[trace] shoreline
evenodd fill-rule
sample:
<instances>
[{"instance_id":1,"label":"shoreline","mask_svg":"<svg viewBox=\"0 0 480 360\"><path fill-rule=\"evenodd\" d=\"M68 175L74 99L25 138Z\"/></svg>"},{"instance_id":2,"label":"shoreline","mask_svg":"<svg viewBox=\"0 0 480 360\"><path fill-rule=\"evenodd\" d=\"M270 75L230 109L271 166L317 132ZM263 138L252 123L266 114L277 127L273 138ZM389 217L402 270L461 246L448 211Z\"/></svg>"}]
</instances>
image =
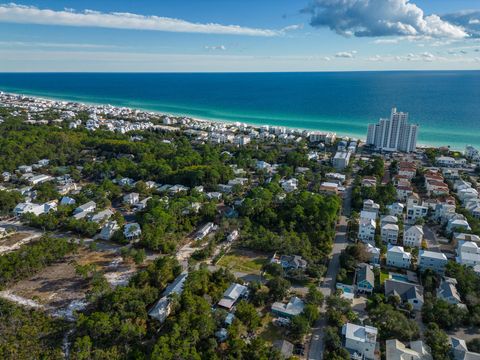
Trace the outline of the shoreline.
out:
<instances>
[{"instance_id":1,"label":"shoreline","mask_svg":"<svg viewBox=\"0 0 480 360\"><path fill-rule=\"evenodd\" d=\"M367 140L365 135L361 135L341 133L335 131L313 128L302 127L302 128L283 125L276 125L265 123L258 123L246 121L199 117L199 116L186 113L180 113L170 112L138 106L116 105L114 103L96 102L81 100L74 100L75 96L69 97L63 97L55 95L44 95L34 92L28 92L22 93L3 90L0 87L0 92L7 94L18 96L22 96L34 98L40 100L49 101L68 102L77 104L83 106L111 106L119 108L125 108L131 110L138 110L152 113L159 116L184 117L197 121L212 123L234 124L236 123L245 124L254 128L259 129L264 126L275 127L280 127L299 132L308 131L326 133L335 133L338 138L342 138L357 139L364 143ZM432 148L449 147L451 150L460 151L464 149L453 146L422 143L418 143L416 147L421 149ZM366 134L367 129L365 129L365 134ZM468 144L463 145L467 146Z\"/></svg>"}]
</instances>

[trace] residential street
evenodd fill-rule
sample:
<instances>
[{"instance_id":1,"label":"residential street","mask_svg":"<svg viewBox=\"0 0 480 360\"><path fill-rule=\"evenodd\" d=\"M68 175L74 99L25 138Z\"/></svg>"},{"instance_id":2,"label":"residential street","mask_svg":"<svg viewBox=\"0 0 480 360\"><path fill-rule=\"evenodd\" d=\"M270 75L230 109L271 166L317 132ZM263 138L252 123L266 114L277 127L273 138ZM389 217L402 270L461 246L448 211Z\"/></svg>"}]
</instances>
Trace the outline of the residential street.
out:
<instances>
[{"instance_id":1,"label":"residential street","mask_svg":"<svg viewBox=\"0 0 480 360\"><path fill-rule=\"evenodd\" d=\"M347 239L346 235L348 218L347 217L350 213L351 191L352 190L350 184L349 184L344 198L343 213L339 219L339 223L337 224L336 235L334 242L330 262L325 276L318 289L324 294L325 298L331 295L335 288L335 280L339 269L340 253L347 247ZM312 329L312 335L309 347L308 360L319 360L323 359L324 341L323 343L324 329L326 322L325 316L322 316ZM326 307L325 309L325 304L321 310L324 314Z\"/></svg>"}]
</instances>

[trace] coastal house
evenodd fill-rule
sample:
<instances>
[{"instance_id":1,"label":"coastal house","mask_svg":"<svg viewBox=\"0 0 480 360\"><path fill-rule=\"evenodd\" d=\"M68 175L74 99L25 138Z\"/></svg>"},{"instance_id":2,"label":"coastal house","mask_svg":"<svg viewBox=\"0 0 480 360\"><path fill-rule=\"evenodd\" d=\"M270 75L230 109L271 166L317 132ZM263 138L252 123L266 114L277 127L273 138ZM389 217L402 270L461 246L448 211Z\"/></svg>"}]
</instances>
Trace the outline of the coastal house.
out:
<instances>
[{"instance_id":1,"label":"coastal house","mask_svg":"<svg viewBox=\"0 0 480 360\"><path fill-rule=\"evenodd\" d=\"M448 277L443 277L438 288L436 292L437 298L445 301L450 304L465 308L465 304L463 304L459 293L456 287L457 283L456 279Z\"/></svg>"},{"instance_id":2,"label":"coastal house","mask_svg":"<svg viewBox=\"0 0 480 360\"><path fill-rule=\"evenodd\" d=\"M395 339L386 340L386 360L433 360L430 347L420 340L410 342L409 347L406 346L401 342Z\"/></svg>"},{"instance_id":3,"label":"coastal house","mask_svg":"<svg viewBox=\"0 0 480 360\"><path fill-rule=\"evenodd\" d=\"M420 205L413 205L411 206L407 206L407 215L406 220L408 224L414 224L418 221L416 220L422 219L426 217L428 213L428 207L427 207Z\"/></svg>"},{"instance_id":4,"label":"coastal house","mask_svg":"<svg viewBox=\"0 0 480 360\"><path fill-rule=\"evenodd\" d=\"M367 199L363 201L363 210L368 212L372 212L378 214L380 210L380 205L372 200L371 199Z\"/></svg>"},{"instance_id":5,"label":"coastal house","mask_svg":"<svg viewBox=\"0 0 480 360\"><path fill-rule=\"evenodd\" d=\"M375 285L375 278L374 274L370 265L363 263L358 265L356 272L356 286L358 292L371 294L373 292Z\"/></svg>"},{"instance_id":6,"label":"coastal house","mask_svg":"<svg viewBox=\"0 0 480 360\"><path fill-rule=\"evenodd\" d=\"M395 296L399 297L403 303L410 303L414 310L420 311L424 303L423 290L422 286L404 281L393 279L387 279L384 283L385 295L386 297Z\"/></svg>"},{"instance_id":7,"label":"coastal house","mask_svg":"<svg viewBox=\"0 0 480 360\"><path fill-rule=\"evenodd\" d=\"M389 214L395 216L399 216L403 215L404 209L405 209L405 205L403 203L397 202L395 202L391 204L387 206L387 207Z\"/></svg>"},{"instance_id":8,"label":"coastal house","mask_svg":"<svg viewBox=\"0 0 480 360\"><path fill-rule=\"evenodd\" d=\"M480 265L480 249L477 243L470 241L459 241L457 245L456 253L457 252L456 262L460 264L472 267L475 267L476 265Z\"/></svg>"},{"instance_id":9,"label":"coastal house","mask_svg":"<svg viewBox=\"0 0 480 360\"><path fill-rule=\"evenodd\" d=\"M62 198L60 202L60 205L64 206L73 205L76 203L76 200L70 197L66 196L62 197Z\"/></svg>"},{"instance_id":10,"label":"coastal house","mask_svg":"<svg viewBox=\"0 0 480 360\"><path fill-rule=\"evenodd\" d=\"M374 243L375 240L376 224L375 220L366 218L360 218L358 238L363 242L368 243Z\"/></svg>"},{"instance_id":11,"label":"coastal house","mask_svg":"<svg viewBox=\"0 0 480 360\"><path fill-rule=\"evenodd\" d=\"M273 342L273 347L279 351L282 358L285 359L290 359L293 354L294 346L291 342L281 339L283 340L277 340Z\"/></svg>"},{"instance_id":12,"label":"coastal house","mask_svg":"<svg viewBox=\"0 0 480 360\"><path fill-rule=\"evenodd\" d=\"M208 222L200 228L197 232L194 239L198 241L201 240L206 236L212 231L215 229L215 226L213 222Z\"/></svg>"},{"instance_id":13,"label":"coastal house","mask_svg":"<svg viewBox=\"0 0 480 360\"><path fill-rule=\"evenodd\" d=\"M367 243L366 245L365 243L366 249L366 251L369 253L370 257L370 263L374 265L379 265L380 263L380 258L381 250L378 248L369 243Z\"/></svg>"},{"instance_id":14,"label":"coastal house","mask_svg":"<svg viewBox=\"0 0 480 360\"><path fill-rule=\"evenodd\" d=\"M108 209L106 209L95 214L91 215L90 220L91 221L96 223L99 224L107 220L114 214L112 210Z\"/></svg>"},{"instance_id":15,"label":"coastal house","mask_svg":"<svg viewBox=\"0 0 480 360\"><path fill-rule=\"evenodd\" d=\"M301 256L295 255L283 255L279 256L275 253L270 261L271 263L275 263L281 265L284 270L296 269L300 269L305 270L307 267L307 261L302 258Z\"/></svg>"},{"instance_id":16,"label":"coastal house","mask_svg":"<svg viewBox=\"0 0 480 360\"><path fill-rule=\"evenodd\" d=\"M99 238L103 240L110 240L116 231L120 229L116 221L108 221L102 228L99 235Z\"/></svg>"},{"instance_id":17,"label":"coastal house","mask_svg":"<svg viewBox=\"0 0 480 360\"><path fill-rule=\"evenodd\" d=\"M271 307L272 313L285 318L292 318L299 315L303 312L305 305L303 301L299 298L294 296L289 301L287 304L280 302L274 302Z\"/></svg>"},{"instance_id":18,"label":"coastal house","mask_svg":"<svg viewBox=\"0 0 480 360\"><path fill-rule=\"evenodd\" d=\"M124 237L129 241L139 239L142 233L140 225L137 223L127 223L129 224L125 224L123 232Z\"/></svg>"},{"instance_id":19,"label":"coastal house","mask_svg":"<svg viewBox=\"0 0 480 360\"><path fill-rule=\"evenodd\" d=\"M471 228L467 220L457 219L450 219L447 224L447 226L446 231L449 233L458 232L471 231Z\"/></svg>"},{"instance_id":20,"label":"coastal house","mask_svg":"<svg viewBox=\"0 0 480 360\"><path fill-rule=\"evenodd\" d=\"M229 310L236 304L239 299L246 298L248 295L248 289L246 286L236 283L232 283L229 287L224 293L222 299L218 302L218 306L222 307Z\"/></svg>"},{"instance_id":21,"label":"coastal house","mask_svg":"<svg viewBox=\"0 0 480 360\"><path fill-rule=\"evenodd\" d=\"M421 271L424 271L428 269L435 271L436 273L443 274L448 261L447 257L441 252L436 252L424 250L419 251L419 259L418 266Z\"/></svg>"},{"instance_id":22,"label":"coastal house","mask_svg":"<svg viewBox=\"0 0 480 360\"><path fill-rule=\"evenodd\" d=\"M39 174L32 177L28 180L29 184L33 186L38 185L49 181L53 181L51 180L55 179L51 176L43 174Z\"/></svg>"},{"instance_id":23,"label":"coastal house","mask_svg":"<svg viewBox=\"0 0 480 360\"><path fill-rule=\"evenodd\" d=\"M404 246L420 248L422 244L424 234L423 227L419 225L409 226L404 232L403 239L403 244Z\"/></svg>"},{"instance_id":24,"label":"coastal house","mask_svg":"<svg viewBox=\"0 0 480 360\"><path fill-rule=\"evenodd\" d=\"M381 237L383 242L386 243L395 245L397 242L399 231L399 227L397 224L389 223L385 223L381 228Z\"/></svg>"},{"instance_id":25,"label":"coastal house","mask_svg":"<svg viewBox=\"0 0 480 360\"><path fill-rule=\"evenodd\" d=\"M133 205L139 202L139 194L135 192L131 192L133 193L129 193L123 196L123 203L127 205Z\"/></svg>"},{"instance_id":26,"label":"coastal house","mask_svg":"<svg viewBox=\"0 0 480 360\"><path fill-rule=\"evenodd\" d=\"M375 354L377 346L377 341L376 341L378 332L377 328L366 325L364 326L351 323L343 324L342 331L345 341L345 347L352 355L352 359L375 359Z\"/></svg>"},{"instance_id":27,"label":"coastal house","mask_svg":"<svg viewBox=\"0 0 480 360\"><path fill-rule=\"evenodd\" d=\"M457 338L452 336L450 339L450 343L452 351L453 359L456 360L480 360L480 353L476 353L468 350L468 348L464 339Z\"/></svg>"},{"instance_id":28,"label":"coastal house","mask_svg":"<svg viewBox=\"0 0 480 360\"><path fill-rule=\"evenodd\" d=\"M76 208L73 213L73 217L77 220L83 219L85 217L90 213L94 212L96 208L96 204L94 201L90 201Z\"/></svg>"},{"instance_id":29,"label":"coastal house","mask_svg":"<svg viewBox=\"0 0 480 360\"><path fill-rule=\"evenodd\" d=\"M171 312L172 295L175 294L179 295L183 292L184 284L187 278L188 274L187 272L183 272L169 285L167 287L163 292L160 299L153 306L148 313L149 316L157 320L161 323L163 323Z\"/></svg>"},{"instance_id":30,"label":"coastal house","mask_svg":"<svg viewBox=\"0 0 480 360\"><path fill-rule=\"evenodd\" d=\"M295 191L298 189L298 180L294 178L291 179L282 181L281 180L280 184L284 191L288 193Z\"/></svg>"},{"instance_id":31,"label":"coastal house","mask_svg":"<svg viewBox=\"0 0 480 360\"><path fill-rule=\"evenodd\" d=\"M411 265L411 259L412 257L410 253L406 252L402 246L397 246L389 245L386 256L387 261L386 262L387 266L408 269Z\"/></svg>"}]
</instances>

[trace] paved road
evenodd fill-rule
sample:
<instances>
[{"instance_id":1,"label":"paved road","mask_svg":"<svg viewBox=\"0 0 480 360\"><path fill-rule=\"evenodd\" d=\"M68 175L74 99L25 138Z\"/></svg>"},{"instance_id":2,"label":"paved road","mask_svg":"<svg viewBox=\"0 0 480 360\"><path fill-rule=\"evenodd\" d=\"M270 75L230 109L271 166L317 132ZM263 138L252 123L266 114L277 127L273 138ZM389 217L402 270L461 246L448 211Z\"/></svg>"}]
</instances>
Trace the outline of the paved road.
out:
<instances>
[{"instance_id":1,"label":"paved road","mask_svg":"<svg viewBox=\"0 0 480 360\"><path fill-rule=\"evenodd\" d=\"M335 289L335 280L339 270L340 254L347 246L347 239L346 234L348 218L346 216L350 215L351 189L350 184L347 188L344 199L343 210L343 214L340 218L336 230L336 235L333 246L330 262L324 279L318 289L323 293L325 297L330 296ZM326 322L325 316L322 316L312 329L312 335L309 347L308 360L319 360L323 359L324 340L323 339ZM321 310L325 312L325 305Z\"/></svg>"}]
</instances>

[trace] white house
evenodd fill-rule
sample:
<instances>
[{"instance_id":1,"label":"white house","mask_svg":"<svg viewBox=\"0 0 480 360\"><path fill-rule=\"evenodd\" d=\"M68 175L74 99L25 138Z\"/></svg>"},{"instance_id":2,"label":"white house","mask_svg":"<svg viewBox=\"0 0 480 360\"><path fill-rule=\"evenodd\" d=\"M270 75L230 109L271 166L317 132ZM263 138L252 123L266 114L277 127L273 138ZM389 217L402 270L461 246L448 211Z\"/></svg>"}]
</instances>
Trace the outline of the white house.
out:
<instances>
[{"instance_id":1,"label":"white house","mask_svg":"<svg viewBox=\"0 0 480 360\"><path fill-rule=\"evenodd\" d=\"M387 208L389 212L390 215L399 216L400 216L403 214L405 207L406 206L402 203L398 202L394 202L394 203L387 206Z\"/></svg>"},{"instance_id":2,"label":"white house","mask_svg":"<svg viewBox=\"0 0 480 360\"><path fill-rule=\"evenodd\" d=\"M428 207L424 206L417 205L413 205L408 207L407 208L407 222L411 224L413 224L419 219L423 219L428 213Z\"/></svg>"},{"instance_id":3,"label":"white house","mask_svg":"<svg viewBox=\"0 0 480 360\"><path fill-rule=\"evenodd\" d=\"M362 241L368 243L368 242L372 242L372 244L375 240L376 223L375 220L363 218L360 219L359 227L359 231L358 238Z\"/></svg>"},{"instance_id":4,"label":"white house","mask_svg":"<svg viewBox=\"0 0 480 360\"><path fill-rule=\"evenodd\" d=\"M385 215L387 216L383 216L380 221L381 226L385 225L386 224L396 224L398 223L398 219L397 216L389 215Z\"/></svg>"},{"instance_id":5,"label":"white house","mask_svg":"<svg viewBox=\"0 0 480 360\"><path fill-rule=\"evenodd\" d=\"M133 205L139 202L139 194L135 192L130 193L125 195L124 194L123 201L124 204Z\"/></svg>"},{"instance_id":6,"label":"white house","mask_svg":"<svg viewBox=\"0 0 480 360\"><path fill-rule=\"evenodd\" d=\"M397 243L399 231L399 227L397 224L387 223L381 227L381 236L382 240L384 243L393 244L395 245Z\"/></svg>"},{"instance_id":7,"label":"white house","mask_svg":"<svg viewBox=\"0 0 480 360\"><path fill-rule=\"evenodd\" d=\"M119 231L119 227L116 221L109 221L103 226L100 232L99 237L104 240L110 240L111 238L118 229Z\"/></svg>"},{"instance_id":8,"label":"white house","mask_svg":"<svg viewBox=\"0 0 480 360\"><path fill-rule=\"evenodd\" d=\"M284 191L288 193L295 191L298 189L298 180L294 178L291 179L283 181L280 183Z\"/></svg>"},{"instance_id":9,"label":"white house","mask_svg":"<svg viewBox=\"0 0 480 360\"><path fill-rule=\"evenodd\" d=\"M370 254L370 263L374 265L379 265L380 263L380 258L381 250L378 248L369 243L365 244L367 252Z\"/></svg>"},{"instance_id":10,"label":"white house","mask_svg":"<svg viewBox=\"0 0 480 360\"><path fill-rule=\"evenodd\" d=\"M141 235L142 233L140 225L137 223L129 223L124 226L124 230L123 232L124 236L127 240L131 240L138 239Z\"/></svg>"},{"instance_id":11,"label":"white house","mask_svg":"<svg viewBox=\"0 0 480 360\"><path fill-rule=\"evenodd\" d=\"M84 218L87 214L95 211L96 207L96 203L94 201L90 201L76 208L73 213L73 217L78 220Z\"/></svg>"},{"instance_id":12,"label":"white house","mask_svg":"<svg viewBox=\"0 0 480 360\"><path fill-rule=\"evenodd\" d=\"M236 283L234 283L230 285L230 286L224 293L222 298L218 303L219 306L225 308L229 310L233 307L238 300L248 295L248 289L246 286Z\"/></svg>"},{"instance_id":13,"label":"white house","mask_svg":"<svg viewBox=\"0 0 480 360\"><path fill-rule=\"evenodd\" d=\"M212 231L214 230L215 226L213 222L208 222L200 228L197 232L195 236L195 240L201 240L206 236Z\"/></svg>"},{"instance_id":14,"label":"white house","mask_svg":"<svg viewBox=\"0 0 480 360\"><path fill-rule=\"evenodd\" d=\"M430 347L424 343L420 340L410 342L410 346L406 347L403 343L395 339L386 340L386 360L433 360Z\"/></svg>"},{"instance_id":15,"label":"white house","mask_svg":"<svg viewBox=\"0 0 480 360\"><path fill-rule=\"evenodd\" d=\"M419 258L418 267L423 271L427 269L430 269L440 274L443 274L446 265L448 261L447 257L441 252L436 252L424 250L419 251Z\"/></svg>"},{"instance_id":16,"label":"white house","mask_svg":"<svg viewBox=\"0 0 480 360\"><path fill-rule=\"evenodd\" d=\"M380 205L376 203L373 200L369 199L365 199L363 203L363 209L364 211L373 212L377 214L377 216L380 210Z\"/></svg>"},{"instance_id":17,"label":"white house","mask_svg":"<svg viewBox=\"0 0 480 360\"><path fill-rule=\"evenodd\" d=\"M452 218L448 221L446 229L448 233L450 233L458 231L471 231L471 228L469 224L466 220Z\"/></svg>"},{"instance_id":18,"label":"white house","mask_svg":"<svg viewBox=\"0 0 480 360\"><path fill-rule=\"evenodd\" d=\"M32 177L28 180L30 185L34 186L40 184L50 181L52 181L54 178L51 176L43 174L39 174Z\"/></svg>"},{"instance_id":19,"label":"white house","mask_svg":"<svg viewBox=\"0 0 480 360\"><path fill-rule=\"evenodd\" d=\"M480 264L480 250L477 244L471 241L460 241L457 246L456 250L457 254L456 261L460 264L473 267Z\"/></svg>"},{"instance_id":20,"label":"white house","mask_svg":"<svg viewBox=\"0 0 480 360\"><path fill-rule=\"evenodd\" d=\"M388 248L386 257L387 259L387 266L409 269L411 265L411 254L404 250L403 246L396 246L390 245Z\"/></svg>"},{"instance_id":21,"label":"white house","mask_svg":"<svg viewBox=\"0 0 480 360\"><path fill-rule=\"evenodd\" d=\"M403 237L403 244L404 246L421 248L422 243L424 234L423 227L419 225L409 226L404 232Z\"/></svg>"},{"instance_id":22,"label":"white house","mask_svg":"<svg viewBox=\"0 0 480 360\"><path fill-rule=\"evenodd\" d=\"M342 334L345 338L345 348L351 352L361 356L365 359L375 359L375 351L377 344L377 340L376 342L378 332L377 328L366 325L364 326L348 323L342 326Z\"/></svg>"}]
</instances>

